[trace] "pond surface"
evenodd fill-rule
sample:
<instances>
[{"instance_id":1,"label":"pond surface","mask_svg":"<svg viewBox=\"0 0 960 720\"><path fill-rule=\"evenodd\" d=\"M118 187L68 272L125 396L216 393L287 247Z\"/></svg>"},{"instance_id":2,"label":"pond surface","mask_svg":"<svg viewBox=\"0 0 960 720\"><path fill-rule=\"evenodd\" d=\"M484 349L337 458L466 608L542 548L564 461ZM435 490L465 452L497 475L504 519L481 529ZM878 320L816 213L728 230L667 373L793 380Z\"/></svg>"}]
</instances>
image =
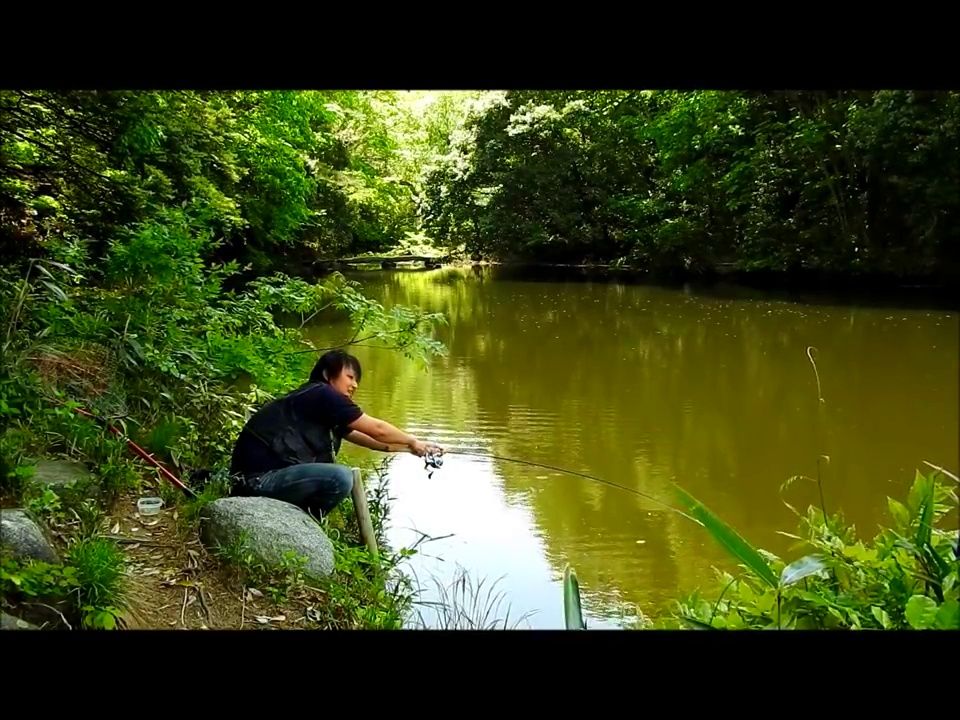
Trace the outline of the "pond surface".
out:
<instances>
[{"instance_id":1,"label":"pond surface","mask_svg":"<svg viewBox=\"0 0 960 720\"><path fill-rule=\"evenodd\" d=\"M819 455L827 511L841 509L867 537L886 519L886 496L902 497L924 459L956 472L958 465L958 313L942 309L801 302L751 291L722 292L605 282L518 280L494 268L354 272L366 293L386 305L404 304L446 314L450 323L438 333L450 353L425 369L395 353L357 346L365 374L355 399L368 413L457 450L548 464L584 473L670 501L671 482L685 488L755 544L793 560L798 554L778 531L794 532L797 523L782 499L800 508L819 502L814 482L796 482L781 496L780 488L791 475L817 476ZM465 568L473 584L502 593L498 616L526 617L520 627L559 628L563 625L561 578L567 562L577 570L590 627L620 627L635 609L654 616L685 592L713 585L714 567L734 567L701 527L652 501L596 481L495 458L451 453L430 479L420 458L395 455L390 468L391 543L408 547L423 534L446 538L423 543L410 566L432 598ZM311 330L315 341L330 346L349 337L349 328L327 325ZM340 459L377 455L352 446ZM806 349L812 346L821 388Z\"/></svg>"}]
</instances>

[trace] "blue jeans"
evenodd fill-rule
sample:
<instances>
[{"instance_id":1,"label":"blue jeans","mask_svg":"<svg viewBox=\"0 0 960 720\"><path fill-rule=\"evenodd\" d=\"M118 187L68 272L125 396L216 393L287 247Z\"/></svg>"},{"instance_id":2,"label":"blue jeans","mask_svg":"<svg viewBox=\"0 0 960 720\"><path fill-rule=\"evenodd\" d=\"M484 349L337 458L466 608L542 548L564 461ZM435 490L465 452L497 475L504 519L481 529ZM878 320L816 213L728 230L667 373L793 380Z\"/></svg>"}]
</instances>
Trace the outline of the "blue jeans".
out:
<instances>
[{"instance_id":1,"label":"blue jeans","mask_svg":"<svg viewBox=\"0 0 960 720\"><path fill-rule=\"evenodd\" d=\"M318 517L325 516L352 492L353 484L352 469L342 465L331 463L303 463L265 473L249 486L250 493L259 496L270 497L296 505Z\"/></svg>"}]
</instances>

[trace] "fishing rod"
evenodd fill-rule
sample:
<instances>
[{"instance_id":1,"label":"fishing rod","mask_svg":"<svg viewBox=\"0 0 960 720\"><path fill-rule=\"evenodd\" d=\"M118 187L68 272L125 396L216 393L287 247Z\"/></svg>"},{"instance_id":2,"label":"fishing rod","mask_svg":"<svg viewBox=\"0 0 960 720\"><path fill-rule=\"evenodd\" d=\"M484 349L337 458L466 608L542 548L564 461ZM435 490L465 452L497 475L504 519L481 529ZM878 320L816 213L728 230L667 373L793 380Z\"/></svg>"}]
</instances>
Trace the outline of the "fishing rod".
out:
<instances>
[{"instance_id":1,"label":"fishing rod","mask_svg":"<svg viewBox=\"0 0 960 720\"><path fill-rule=\"evenodd\" d=\"M148 452L123 434L120 430L107 421L107 419L75 406L73 409L76 413L101 423L112 433L125 442L130 450L154 467L170 482L191 497L196 497L196 493L185 484Z\"/></svg>"},{"instance_id":2,"label":"fishing rod","mask_svg":"<svg viewBox=\"0 0 960 720\"><path fill-rule=\"evenodd\" d=\"M681 515L699 524L700 522L686 513L651 495L627 486L584 473L546 464L480 452L454 449L455 450L445 450L445 454L465 455L493 459L536 467L585 478L606 485L623 490L644 498ZM438 468L443 465L442 456L429 454L424 457L427 468Z\"/></svg>"}]
</instances>

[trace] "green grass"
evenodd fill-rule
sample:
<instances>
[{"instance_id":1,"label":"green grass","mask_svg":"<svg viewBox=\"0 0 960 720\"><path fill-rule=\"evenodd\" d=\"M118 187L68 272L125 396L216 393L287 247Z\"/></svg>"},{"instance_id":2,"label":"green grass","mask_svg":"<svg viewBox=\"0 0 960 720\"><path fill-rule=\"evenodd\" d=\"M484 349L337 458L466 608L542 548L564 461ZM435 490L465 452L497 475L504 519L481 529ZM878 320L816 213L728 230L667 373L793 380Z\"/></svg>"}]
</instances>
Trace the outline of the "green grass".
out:
<instances>
[{"instance_id":1,"label":"green grass","mask_svg":"<svg viewBox=\"0 0 960 720\"><path fill-rule=\"evenodd\" d=\"M124 555L115 542L105 538L94 537L81 540L73 545L68 551L68 564L75 568L78 585L76 590L77 604L83 615L83 623L85 627L100 629L115 629L117 618L127 604L127 591L124 572Z\"/></svg>"}]
</instances>

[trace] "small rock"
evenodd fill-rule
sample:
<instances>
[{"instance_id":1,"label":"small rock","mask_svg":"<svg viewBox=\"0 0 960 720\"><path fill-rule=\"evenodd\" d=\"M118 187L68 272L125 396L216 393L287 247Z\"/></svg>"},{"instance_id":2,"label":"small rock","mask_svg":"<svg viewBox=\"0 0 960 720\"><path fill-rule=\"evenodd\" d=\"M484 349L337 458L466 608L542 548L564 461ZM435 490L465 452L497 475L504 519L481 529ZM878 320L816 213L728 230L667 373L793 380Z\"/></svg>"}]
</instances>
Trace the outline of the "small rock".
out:
<instances>
[{"instance_id":1,"label":"small rock","mask_svg":"<svg viewBox=\"0 0 960 720\"><path fill-rule=\"evenodd\" d=\"M311 577L320 578L330 575L334 568L333 546L317 522L296 506L273 498L257 497L228 497L211 502L201 511L201 538L208 547L214 548L219 545L231 546L244 537L248 548L254 558L268 568L281 568L284 553L291 550L307 559L304 572Z\"/></svg>"},{"instance_id":2,"label":"small rock","mask_svg":"<svg viewBox=\"0 0 960 720\"><path fill-rule=\"evenodd\" d=\"M22 509L1 509L0 514L0 548L11 553L14 559L33 559L55 564L61 562L54 548L39 525Z\"/></svg>"},{"instance_id":3,"label":"small rock","mask_svg":"<svg viewBox=\"0 0 960 720\"><path fill-rule=\"evenodd\" d=\"M39 630L37 626L18 618L3 612L5 613L0 613L0 630Z\"/></svg>"},{"instance_id":4,"label":"small rock","mask_svg":"<svg viewBox=\"0 0 960 720\"><path fill-rule=\"evenodd\" d=\"M93 480L91 473L82 464L67 460L41 460L37 465L32 480L37 483L55 490L82 485Z\"/></svg>"}]
</instances>

